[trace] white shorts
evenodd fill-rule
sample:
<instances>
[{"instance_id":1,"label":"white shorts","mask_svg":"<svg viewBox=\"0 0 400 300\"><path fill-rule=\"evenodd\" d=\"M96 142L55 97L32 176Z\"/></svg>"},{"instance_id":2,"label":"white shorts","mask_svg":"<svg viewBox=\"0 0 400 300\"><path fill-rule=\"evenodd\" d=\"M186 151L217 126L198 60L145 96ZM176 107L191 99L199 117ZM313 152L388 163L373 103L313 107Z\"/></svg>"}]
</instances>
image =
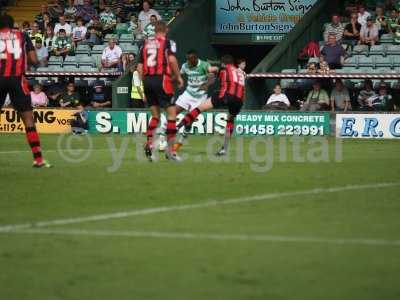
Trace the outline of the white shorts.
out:
<instances>
[{"instance_id":1,"label":"white shorts","mask_svg":"<svg viewBox=\"0 0 400 300\"><path fill-rule=\"evenodd\" d=\"M208 97L207 94L198 98L196 98L192 96L186 91L184 93L180 95L175 104L180 107L187 111L190 111L196 108L201 104L206 101Z\"/></svg>"}]
</instances>

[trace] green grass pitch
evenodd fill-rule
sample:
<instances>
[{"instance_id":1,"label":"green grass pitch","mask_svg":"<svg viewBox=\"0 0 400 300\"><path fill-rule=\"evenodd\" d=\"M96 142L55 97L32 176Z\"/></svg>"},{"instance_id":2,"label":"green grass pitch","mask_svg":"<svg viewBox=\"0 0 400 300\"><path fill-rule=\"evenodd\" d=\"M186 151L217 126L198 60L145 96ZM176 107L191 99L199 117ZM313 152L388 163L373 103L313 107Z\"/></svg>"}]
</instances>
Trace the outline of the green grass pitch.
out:
<instances>
[{"instance_id":1,"label":"green grass pitch","mask_svg":"<svg viewBox=\"0 0 400 300\"><path fill-rule=\"evenodd\" d=\"M170 300L237 299L338 299L343 300L400 299L400 141L345 140L339 145L334 138L320 140L284 138L268 140L234 139L230 159L215 159L212 155L222 137L191 137L181 152L189 157L184 163L168 163L161 157L159 162L148 163L141 155L141 139L124 136L94 136L89 139L42 135L42 143L45 156L55 167L51 169L36 170L31 168L31 157L22 135L0 135L0 300L98 299Z\"/></svg>"}]
</instances>

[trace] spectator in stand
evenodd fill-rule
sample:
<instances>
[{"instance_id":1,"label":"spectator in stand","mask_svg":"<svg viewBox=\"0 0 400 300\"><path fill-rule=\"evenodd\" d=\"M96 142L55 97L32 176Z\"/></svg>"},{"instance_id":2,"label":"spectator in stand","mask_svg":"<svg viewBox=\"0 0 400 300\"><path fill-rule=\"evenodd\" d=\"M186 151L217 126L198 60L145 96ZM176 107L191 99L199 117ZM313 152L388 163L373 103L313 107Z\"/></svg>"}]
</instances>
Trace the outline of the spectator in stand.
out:
<instances>
[{"instance_id":1,"label":"spectator in stand","mask_svg":"<svg viewBox=\"0 0 400 300\"><path fill-rule=\"evenodd\" d=\"M24 21L22 24L22 31L28 34L29 35L31 31L30 24L28 21Z\"/></svg>"},{"instance_id":2,"label":"spectator in stand","mask_svg":"<svg viewBox=\"0 0 400 300\"><path fill-rule=\"evenodd\" d=\"M399 16L398 12L396 9L392 9L390 12L390 15L387 21L388 25L388 29L390 33L392 33L396 32L397 29L399 25L398 26Z\"/></svg>"},{"instance_id":3,"label":"spectator in stand","mask_svg":"<svg viewBox=\"0 0 400 300\"><path fill-rule=\"evenodd\" d=\"M351 14L352 13L357 13L358 15L359 8L359 4L360 6L363 2L363 0L351 0L349 1L344 1L346 2L345 6L345 10L350 16Z\"/></svg>"},{"instance_id":4,"label":"spectator in stand","mask_svg":"<svg viewBox=\"0 0 400 300\"><path fill-rule=\"evenodd\" d=\"M85 25L88 27L94 27L98 33L101 38L103 35L103 27L98 17L96 16L87 24Z\"/></svg>"},{"instance_id":5,"label":"spectator in stand","mask_svg":"<svg viewBox=\"0 0 400 300\"><path fill-rule=\"evenodd\" d=\"M155 25L157 21L157 17L154 15L153 14L150 18L150 23L145 27L143 31L143 35L145 39L154 38L155 36Z\"/></svg>"},{"instance_id":6,"label":"spectator in stand","mask_svg":"<svg viewBox=\"0 0 400 300\"><path fill-rule=\"evenodd\" d=\"M37 15L35 17L35 21L41 25L44 21L44 15L47 14L48 14L48 8L47 4L42 4L41 7L41 12ZM43 25L42 30L46 27L44 26Z\"/></svg>"},{"instance_id":7,"label":"spectator in stand","mask_svg":"<svg viewBox=\"0 0 400 300\"><path fill-rule=\"evenodd\" d=\"M131 15L132 15L133 9L132 11L132 6L130 2L130 0L118 0L114 2L113 9L117 18L120 21L117 23L125 23L129 20Z\"/></svg>"},{"instance_id":8,"label":"spectator in stand","mask_svg":"<svg viewBox=\"0 0 400 300\"><path fill-rule=\"evenodd\" d=\"M396 0L384 0L384 7L386 11L389 11L393 9L396 9Z\"/></svg>"},{"instance_id":9,"label":"spectator in stand","mask_svg":"<svg viewBox=\"0 0 400 300\"><path fill-rule=\"evenodd\" d=\"M64 29L65 32L67 36L70 36L72 32L72 29L70 24L66 23L65 16L63 15L62 14L59 18L59 23L56 24L54 30L55 35L57 35L60 30L60 29Z\"/></svg>"},{"instance_id":10,"label":"spectator in stand","mask_svg":"<svg viewBox=\"0 0 400 300\"><path fill-rule=\"evenodd\" d=\"M64 14L64 9L63 7L58 0L50 0L48 6L48 11L52 22L56 22L59 18L60 16Z\"/></svg>"},{"instance_id":11,"label":"spectator in stand","mask_svg":"<svg viewBox=\"0 0 400 300\"><path fill-rule=\"evenodd\" d=\"M69 22L73 22L75 20L76 12L77 14L77 9L74 5L74 1L72 0L68 0L68 5L65 9L64 11L64 15L67 21Z\"/></svg>"},{"instance_id":12,"label":"spectator in stand","mask_svg":"<svg viewBox=\"0 0 400 300\"><path fill-rule=\"evenodd\" d=\"M48 99L46 95L42 90L42 86L39 84L35 84L33 87L33 91L30 92L31 99L31 103L33 108L42 107L47 107L48 101Z\"/></svg>"},{"instance_id":13,"label":"spectator in stand","mask_svg":"<svg viewBox=\"0 0 400 300\"><path fill-rule=\"evenodd\" d=\"M101 61L103 69L116 68L120 68L121 66L121 60L122 52L121 48L117 45L116 44L116 40L114 39L110 39L108 43L108 45L103 51L102 55L102 59Z\"/></svg>"},{"instance_id":14,"label":"spectator in stand","mask_svg":"<svg viewBox=\"0 0 400 300\"><path fill-rule=\"evenodd\" d=\"M388 93L386 84L383 82L380 83L378 95L369 98L366 102L368 106L369 107L364 107L363 111L364 110L383 111L392 111L396 109L396 107L394 103L393 102L393 97L389 94Z\"/></svg>"},{"instance_id":15,"label":"spectator in stand","mask_svg":"<svg viewBox=\"0 0 400 300\"><path fill-rule=\"evenodd\" d=\"M50 24L48 27L47 25L46 31L45 33L43 43L44 41L44 46L46 47L48 51L50 51L52 50L52 46L56 38L56 37L54 34L53 28Z\"/></svg>"},{"instance_id":16,"label":"spectator in stand","mask_svg":"<svg viewBox=\"0 0 400 300\"><path fill-rule=\"evenodd\" d=\"M366 25L362 26L360 34L360 39L359 44L363 44L365 45L372 46L378 43L379 39L379 32L377 27L372 17L368 17Z\"/></svg>"},{"instance_id":17,"label":"spectator in stand","mask_svg":"<svg viewBox=\"0 0 400 300\"><path fill-rule=\"evenodd\" d=\"M83 41L85 39L87 32L87 27L84 26L82 18L77 18L77 24L73 29L72 33L72 37L73 41L75 44L76 45Z\"/></svg>"},{"instance_id":18,"label":"spectator in stand","mask_svg":"<svg viewBox=\"0 0 400 300\"><path fill-rule=\"evenodd\" d=\"M177 9L174 14L174 18L176 18L182 14L183 13L182 9Z\"/></svg>"},{"instance_id":19,"label":"spectator in stand","mask_svg":"<svg viewBox=\"0 0 400 300\"><path fill-rule=\"evenodd\" d=\"M83 109L83 108L80 103L80 97L78 92L76 92L75 84L73 82L69 82L66 87L66 89L64 93L59 97L59 103L60 107L64 108L68 107L69 108L74 108Z\"/></svg>"},{"instance_id":20,"label":"spectator in stand","mask_svg":"<svg viewBox=\"0 0 400 300\"><path fill-rule=\"evenodd\" d=\"M65 59L66 56L72 52L72 43L71 39L67 36L66 35L65 29L60 29L58 33L57 37L54 41L53 46L52 44L52 49L55 56L61 56Z\"/></svg>"},{"instance_id":21,"label":"spectator in stand","mask_svg":"<svg viewBox=\"0 0 400 300\"><path fill-rule=\"evenodd\" d=\"M131 72L132 70L132 82L131 97L131 101L129 107L132 108L144 108L145 106L145 96L144 91L143 82L140 77L140 75L137 69L137 64L135 63L132 67Z\"/></svg>"},{"instance_id":22,"label":"spectator in stand","mask_svg":"<svg viewBox=\"0 0 400 300\"><path fill-rule=\"evenodd\" d=\"M282 92L281 86L280 84L276 84L274 88L274 92L268 99L266 103L265 108L267 110L285 110L289 109L290 105L290 102L287 96L283 93Z\"/></svg>"},{"instance_id":23,"label":"spectator in stand","mask_svg":"<svg viewBox=\"0 0 400 300\"><path fill-rule=\"evenodd\" d=\"M314 82L314 79L311 79L306 78L302 79L298 79L297 81L297 85L298 89L303 91L311 88ZM317 74L318 70L318 68L317 64L312 62L307 65L307 69L306 73L309 74Z\"/></svg>"},{"instance_id":24,"label":"spectator in stand","mask_svg":"<svg viewBox=\"0 0 400 300\"><path fill-rule=\"evenodd\" d=\"M382 82L379 87L379 93L377 97L377 98L372 101L372 106L374 110L379 111L392 111L397 109L396 105L394 104L392 95L388 94L386 83Z\"/></svg>"},{"instance_id":25,"label":"spectator in stand","mask_svg":"<svg viewBox=\"0 0 400 300\"><path fill-rule=\"evenodd\" d=\"M81 43L88 45L92 47L94 45L98 45L102 44L101 35L102 35L101 32L97 31L98 30L94 27L92 26L88 28L88 29L85 40Z\"/></svg>"},{"instance_id":26,"label":"spectator in stand","mask_svg":"<svg viewBox=\"0 0 400 300\"><path fill-rule=\"evenodd\" d=\"M91 104L92 108L98 108L111 107L111 103L112 104L110 95L108 95L104 82L100 80L98 80L94 83L90 98L92 99Z\"/></svg>"},{"instance_id":27,"label":"spectator in stand","mask_svg":"<svg viewBox=\"0 0 400 300\"><path fill-rule=\"evenodd\" d=\"M112 34L114 30L117 23L116 17L114 13L111 11L111 7L109 6L105 6L105 10L100 14L100 21L102 25L102 30L104 35L108 34Z\"/></svg>"},{"instance_id":28,"label":"spectator in stand","mask_svg":"<svg viewBox=\"0 0 400 300\"><path fill-rule=\"evenodd\" d=\"M336 14L334 15L333 15L331 19L331 23L330 23L325 27L324 34L323 33L325 43L327 43L330 35L335 35L337 43L341 43L344 31L344 28L340 21L340 16Z\"/></svg>"},{"instance_id":29,"label":"spectator in stand","mask_svg":"<svg viewBox=\"0 0 400 300\"><path fill-rule=\"evenodd\" d=\"M84 21L86 23L90 21L95 17L97 17L97 13L96 9L92 5L90 0L84 0L84 4L77 7L77 17L81 17Z\"/></svg>"},{"instance_id":30,"label":"spectator in stand","mask_svg":"<svg viewBox=\"0 0 400 300\"><path fill-rule=\"evenodd\" d=\"M42 39L38 38L35 41L35 49L39 64L37 65L40 67L47 67L48 63L48 59L49 55L48 50L47 48L43 46L43 42Z\"/></svg>"},{"instance_id":31,"label":"spectator in stand","mask_svg":"<svg viewBox=\"0 0 400 300\"><path fill-rule=\"evenodd\" d=\"M100 13L104 11L105 10L105 6L106 6L105 0L99 0L98 2L97 9L98 13Z\"/></svg>"},{"instance_id":32,"label":"spectator in stand","mask_svg":"<svg viewBox=\"0 0 400 300\"><path fill-rule=\"evenodd\" d=\"M43 40L44 36L43 35L40 31L39 24L37 22L33 22L31 28L31 30L29 36L32 41L34 41L39 38L39 39Z\"/></svg>"},{"instance_id":33,"label":"spectator in stand","mask_svg":"<svg viewBox=\"0 0 400 300\"><path fill-rule=\"evenodd\" d=\"M388 19L385 15L384 9L383 6L379 5L376 7L375 16L375 23L378 29L379 35L380 36L389 32L388 27L387 19Z\"/></svg>"},{"instance_id":34,"label":"spectator in stand","mask_svg":"<svg viewBox=\"0 0 400 300\"><path fill-rule=\"evenodd\" d=\"M393 31L394 43L398 45L399 43L400 45L400 17L398 20L397 26L394 32Z\"/></svg>"},{"instance_id":35,"label":"spectator in stand","mask_svg":"<svg viewBox=\"0 0 400 300\"><path fill-rule=\"evenodd\" d=\"M358 23L358 18L357 13L352 13L351 15L350 22L345 26L344 35L344 43L349 44L353 47L359 43L361 27L361 23Z\"/></svg>"},{"instance_id":36,"label":"spectator in stand","mask_svg":"<svg viewBox=\"0 0 400 300\"><path fill-rule=\"evenodd\" d=\"M320 56L319 61L319 68L318 73L323 74L327 74L331 73L331 71L328 63L325 61L324 56Z\"/></svg>"},{"instance_id":37,"label":"spectator in stand","mask_svg":"<svg viewBox=\"0 0 400 300\"><path fill-rule=\"evenodd\" d=\"M371 104L373 100L377 96L374 90L373 89L373 84L371 80L365 80L364 85L364 89L361 90L358 97L358 103L360 107L360 110L372 110L371 105Z\"/></svg>"},{"instance_id":38,"label":"spectator in stand","mask_svg":"<svg viewBox=\"0 0 400 300\"><path fill-rule=\"evenodd\" d=\"M127 73L129 72L133 72L133 68L135 67L136 63L135 64L136 57L134 53L131 53L127 54L123 54L122 57L122 61L123 71Z\"/></svg>"},{"instance_id":39,"label":"spectator in stand","mask_svg":"<svg viewBox=\"0 0 400 300\"><path fill-rule=\"evenodd\" d=\"M330 99L331 101L331 108L332 112L338 111L342 111L346 112L351 109L350 95L348 90L344 85L341 79L337 79L335 83L335 87L332 90Z\"/></svg>"},{"instance_id":40,"label":"spectator in stand","mask_svg":"<svg viewBox=\"0 0 400 300\"><path fill-rule=\"evenodd\" d=\"M40 30L43 32L45 32L48 26L52 26L50 27L54 28L55 24L51 21L50 16L48 13L45 13L43 16L43 20L40 24L39 22Z\"/></svg>"},{"instance_id":41,"label":"spectator in stand","mask_svg":"<svg viewBox=\"0 0 400 300\"><path fill-rule=\"evenodd\" d=\"M129 23L128 32L133 34L136 35L140 33L139 31L139 27L138 20L136 15L132 15L130 20Z\"/></svg>"},{"instance_id":42,"label":"spectator in stand","mask_svg":"<svg viewBox=\"0 0 400 300\"><path fill-rule=\"evenodd\" d=\"M301 109L301 111L314 111L327 110L329 106L330 103L328 94L325 90L321 88L321 84L319 81L315 81L313 85L313 89L309 92L305 103L300 103L302 104Z\"/></svg>"},{"instance_id":43,"label":"spectator in stand","mask_svg":"<svg viewBox=\"0 0 400 300\"><path fill-rule=\"evenodd\" d=\"M328 41L321 51L321 54L326 62L328 63L330 69L334 69L341 68L342 66L342 62L343 62L346 55L346 53L342 46L343 45L338 44L336 40L336 35L334 34L330 34L328 38Z\"/></svg>"},{"instance_id":44,"label":"spectator in stand","mask_svg":"<svg viewBox=\"0 0 400 300\"><path fill-rule=\"evenodd\" d=\"M146 26L150 23L150 18L153 14L154 15L157 17L157 20L161 20L161 17L157 11L151 8L149 1L145 0L144 2L143 0L143 10L140 12L138 17L139 21L140 30L143 31Z\"/></svg>"},{"instance_id":45,"label":"spectator in stand","mask_svg":"<svg viewBox=\"0 0 400 300\"><path fill-rule=\"evenodd\" d=\"M368 18L372 16L371 15L366 9L365 5L364 4L360 4L362 5L359 5L358 18L358 24L359 22L362 26L365 25L366 25L367 21Z\"/></svg>"}]
</instances>

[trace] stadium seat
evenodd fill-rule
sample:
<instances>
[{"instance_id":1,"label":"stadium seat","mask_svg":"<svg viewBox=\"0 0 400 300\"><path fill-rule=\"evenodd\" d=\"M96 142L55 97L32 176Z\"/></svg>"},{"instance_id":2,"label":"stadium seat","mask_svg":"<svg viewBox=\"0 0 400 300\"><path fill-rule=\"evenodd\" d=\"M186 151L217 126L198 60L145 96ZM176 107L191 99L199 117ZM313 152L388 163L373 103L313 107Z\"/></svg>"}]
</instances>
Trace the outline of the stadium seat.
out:
<instances>
[{"instance_id":1,"label":"stadium seat","mask_svg":"<svg viewBox=\"0 0 400 300\"><path fill-rule=\"evenodd\" d=\"M386 54L389 55L400 55L400 45L388 45L387 47Z\"/></svg>"},{"instance_id":2,"label":"stadium seat","mask_svg":"<svg viewBox=\"0 0 400 300\"><path fill-rule=\"evenodd\" d=\"M76 66L77 64L76 57L74 56L67 56L64 61L63 64L63 66Z\"/></svg>"},{"instance_id":3,"label":"stadium seat","mask_svg":"<svg viewBox=\"0 0 400 300\"><path fill-rule=\"evenodd\" d=\"M388 56L384 57L374 56L375 60L375 65L377 68L381 67L385 67L392 68L393 66L393 58L392 56Z\"/></svg>"},{"instance_id":4,"label":"stadium seat","mask_svg":"<svg viewBox=\"0 0 400 300\"><path fill-rule=\"evenodd\" d=\"M358 70L358 72L363 73L372 73L374 72L374 68L370 67L360 67L356 70Z\"/></svg>"},{"instance_id":5,"label":"stadium seat","mask_svg":"<svg viewBox=\"0 0 400 300\"><path fill-rule=\"evenodd\" d=\"M343 66L346 67L356 67L358 66L359 56L357 55L353 56L352 56L345 59Z\"/></svg>"},{"instance_id":6,"label":"stadium seat","mask_svg":"<svg viewBox=\"0 0 400 300\"><path fill-rule=\"evenodd\" d=\"M400 55L390 55L392 56L387 56L392 59L392 63L394 67L400 67Z\"/></svg>"},{"instance_id":7,"label":"stadium seat","mask_svg":"<svg viewBox=\"0 0 400 300\"><path fill-rule=\"evenodd\" d=\"M369 51L369 55L374 55L385 56L386 54L386 46L384 45L374 45L373 47L372 45Z\"/></svg>"},{"instance_id":8,"label":"stadium seat","mask_svg":"<svg viewBox=\"0 0 400 300\"><path fill-rule=\"evenodd\" d=\"M121 34L119 41L121 44L124 43L128 43L133 44L134 40L135 40L133 34L126 33L128 34Z\"/></svg>"},{"instance_id":9,"label":"stadium seat","mask_svg":"<svg viewBox=\"0 0 400 300\"><path fill-rule=\"evenodd\" d=\"M78 72L79 70L79 68L75 65L68 65L63 67L63 71L68 72Z\"/></svg>"},{"instance_id":10,"label":"stadium seat","mask_svg":"<svg viewBox=\"0 0 400 300\"><path fill-rule=\"evenodd\" d=\"M380 43L387 44L389 43L390 44L394 42L394 40L392 34L383 34L380 39Z\"/></svg>"},{"instance_id":11,"label":"stadium seat","mask_svg":"<svg viewBox=\"0 0 400 300\"><path fill-rule=\"evenodd\" d=\"M83 54L89 55L91 51L89 45L78 45L75 51L75 53L76 55Z\"/></svg>"},{"instance_id":12,"label":"stadium seat","mask_svg":"<svg viewBox=\"0 0 400 300\"><path fill-rule=\"evenodd\" d=\"M352 55L368 55L368 46L366 45L358 45L354 46L354 47L352 51Z\"/></svg>"},{"instance_id":13,"label":"stadium seat","mask_svg":"<svg viewBox=\"0 0 400 300\"><path fill-rule=\"evenodd\" d=\"M127 34L128 32L128 26L129 28L128 24L124 23L118 23L115 30L117 34L121 35L123 34Z\"/></svg>"},{"instance_id":14,"label":"stadium seat","mask_svg":"<svg viewBox=\"0 0 400 300\"><path fill-rule=\"evenodd\" d=\"M108 42L110 39L114 39L118 41L119 37L119 35L117 34L106 34L105 39L104 37L104 41Z\"/></svg>"},{"instance_id":15,"label":"stadium seat","mask_svg":"<svg viewBox=\"0 0 400 300\"><path fill-rule=\"evenodd\" d=\"M135 53L137 55L139 51L139 49L137 45L127 44L122 44L118 45L120 46L124 54L125 53Z\"/></svg>"},{"instance_id":16,"label":"stadium seat","mask_svg":"<svg viewBox=\"0 0 400 300\"><path fill-rule=\"evenodd\" d=\"M102 54L96 54L92 55L94 63L95 63L95 67L97 67L97 68L101 66L101 60Z\"/></svg>"},{"instance_id":17,"label":"stadium seat","mask_svg":"<svg viewBox=\"0 0 400 300\"><path fill-rule=\"evenodd\" d=\"M91 51L91 54L102 54L103 51L106 46L107 45L94 45Z\"/></svg>"},{"instance_id":18,"label":"stadium seat","mask_svg":"<svg viewBox=\"0 0 400 300\"><path fill-rule=\"evenodd\" d=\"M49 66L61 66L63 62L63 58L60 56L50 56L48 63Z\"/></svg>"},{"instance_id":19,"label":"stadium seat","mask_svg":"<svg viewBox=\"0 0 400 300\"><path fill-rule=\"evenodd\" d=\"M364 56L360 56L358 62L357 66L360 67L369 67L374 68L375 66L375 57Z\"/></svg>"},{"instance_id":20,"label":"stadium seat","mask_svg":"<svg viewBox=\"0 0 400 300\"><path fill-rule=\"evenodd\" d=\"M79 55L76 57L77 61L77 65L80 67L85 66L94 67L96 66L96 62L94 57L92 56L83 55Z\"/></svg>"}]
</instances>

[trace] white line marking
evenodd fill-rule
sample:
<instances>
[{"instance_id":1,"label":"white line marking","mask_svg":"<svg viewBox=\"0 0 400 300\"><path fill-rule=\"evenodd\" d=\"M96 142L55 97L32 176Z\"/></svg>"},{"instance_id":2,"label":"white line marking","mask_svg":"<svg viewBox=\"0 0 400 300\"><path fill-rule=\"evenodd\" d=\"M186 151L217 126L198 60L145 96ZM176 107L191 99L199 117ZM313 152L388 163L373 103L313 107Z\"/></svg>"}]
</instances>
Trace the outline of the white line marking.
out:
<instances>
[{"instance_id":1,"label":"white line marking","mask_svg":"<svg viewBox=\"0 0 400 300\"><path fill-rule=\"evenodd\" d=\"M270 200L286 197L300 196L349 191L372 189L399 186L400 182L392 182L390 183L380 183L360 185L352 185L328 188L318 188L300 191L273 193L259 195L246 197L221 200L212 200L201 203L150 208L96 215L81 217L60 219L48 221L35 222L22 224L6 225L0 226L0 232L19 230L24 229L62 225L76 224L88 222L104 221L113 219L117 219L161 213L175 211L191 210L201 208L213 207L222 205L237 204Z\"/></svg>"},{"instance_id":2,"label":"white line marking","mask_svg":"<svg viewBox=\"0 0 400 300\"><path fill-rule=\"evenodd\" d=\"M43 152L44 153L53 153L61 151L86 151L90 149L78 149L80 148L75 149L71 148L73 149L52 149L48 150L44 149ZM31 150L10 150L8 151L0 151L0 154L14 154L27 153L31 153ZM107 148L102 148L104 149L98 148L100 149L92 149L89 151L111 151L111 150Z\"/></svg>"},{"instance_id":3,"label":"white line marking","mask_svg":"<svg viewBox=\"0 0 400 300\"><path fill-rule=\"evenodd\" d=\"M400 240L371 239L359 238L331 238L309 237L280 236L270 235L254 235L232 234L189 233L169 232L147 231L125 231L105 230L55 229L26 229L22 230L18 230L7 233L20 234L60 235L83 236L114 237L148 238L169 239L202 240L231 241L251 241L268 242L291 243L308 243L325 244L348 245L379 246L400 246Z\"/></svg>"}]
</instances>

